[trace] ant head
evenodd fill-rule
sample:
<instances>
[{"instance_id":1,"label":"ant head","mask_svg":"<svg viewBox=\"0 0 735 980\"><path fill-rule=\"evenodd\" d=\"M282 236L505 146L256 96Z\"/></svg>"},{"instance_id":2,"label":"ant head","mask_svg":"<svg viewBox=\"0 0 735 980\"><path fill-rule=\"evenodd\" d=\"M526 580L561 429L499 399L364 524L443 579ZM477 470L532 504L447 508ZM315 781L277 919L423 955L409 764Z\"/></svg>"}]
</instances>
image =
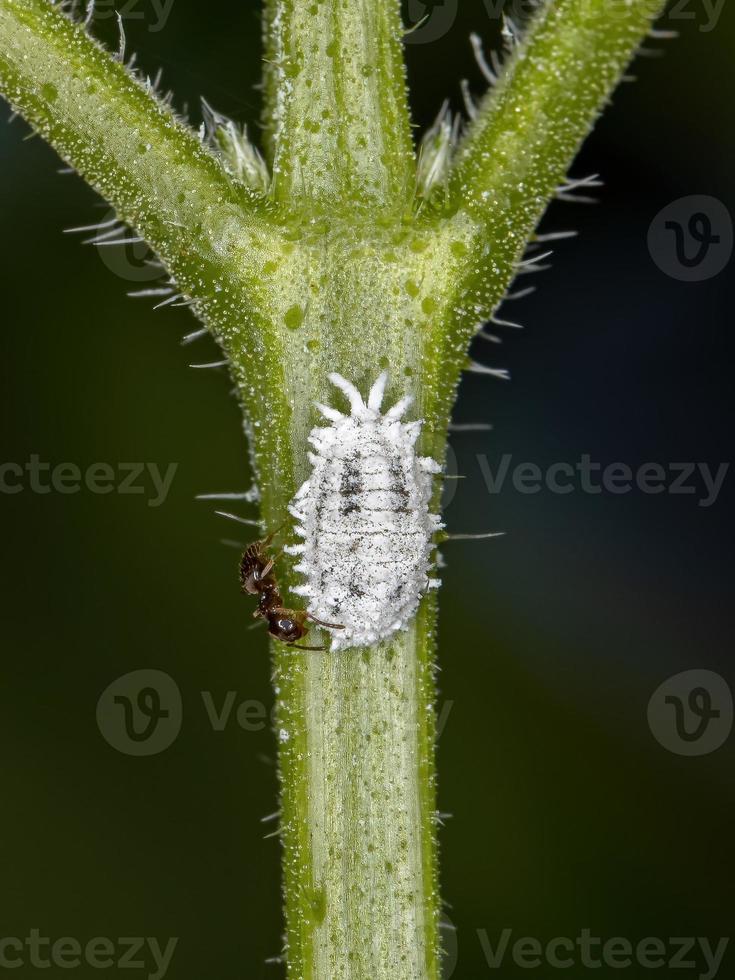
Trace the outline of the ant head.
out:
<instances>
[{"instance_id":1,"label":"ant head","mask_svg":"<svg viewBox=\"0 0 735 980\"><path fill-rule=\"evenodd\" d=\"M289 644L295 642L305 636L308 630L304 625L302 615L297 615L293 611L280 609L271 613L268 618L270 635L282 642Z\"/></svg>"}]
</instances>

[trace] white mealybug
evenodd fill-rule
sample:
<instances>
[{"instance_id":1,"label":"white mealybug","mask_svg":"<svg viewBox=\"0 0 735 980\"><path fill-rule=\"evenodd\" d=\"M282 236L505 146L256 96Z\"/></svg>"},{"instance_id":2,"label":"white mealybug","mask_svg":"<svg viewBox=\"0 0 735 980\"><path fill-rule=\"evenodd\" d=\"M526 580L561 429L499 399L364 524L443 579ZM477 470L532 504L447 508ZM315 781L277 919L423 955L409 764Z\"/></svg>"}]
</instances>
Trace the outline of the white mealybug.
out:
<instances>
[{"instance_id":1,"label":"white mealybug","mask_svg":"<svg viewBox=\"0 0 735 980\"><path fill-rule=\"evenodd\" d=\"M313 428L309 438L315 452L308 455L314 471L297 493L288 510L299 522L295 530L305 541L285 550L302 557L295 569L306 577L306 582L292 590L308 598L308 612L319 619L340 622L345 629L332 637L332 650L375 644L407 626L417 610L422 593L440 583L430 577L433 534L443 526L439 517L429 512L433 475L442 469L432 458L416 456L415 446L423 421L405 423L400 420L413 400L407 395L382 415L380 410L388 378L385 372L373 383L366 404L357 388L337 373L328 379L346 395L352 410L347 416L328 406L317 406L331 425Z\"/></svg>"}]
</instances>

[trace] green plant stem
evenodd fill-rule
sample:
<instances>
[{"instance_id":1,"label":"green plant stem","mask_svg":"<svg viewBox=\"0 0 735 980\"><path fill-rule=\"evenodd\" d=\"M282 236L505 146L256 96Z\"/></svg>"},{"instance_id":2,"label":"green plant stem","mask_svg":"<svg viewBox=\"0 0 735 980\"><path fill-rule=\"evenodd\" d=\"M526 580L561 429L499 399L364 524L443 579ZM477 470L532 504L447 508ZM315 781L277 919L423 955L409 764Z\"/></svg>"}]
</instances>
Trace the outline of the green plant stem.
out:
<instances>
[{"instance_id":1,"label":"green plant stem","mask_svg":"<svg viewBox=\"0 0 735 980\"><path fill-rule=\"evenodd\" d=\"M291 977L383 980L397 975L407 979L438 978L438 900L435 847L433 664L434 604L426 602L416 623L391 644L339 653L303 653L277 645L274 650L282 784L281 827L284 855L288 963ZM325 380L331 368L351 377L364 391L386 362L392 378L387 404L403 394L421 372L420 345L405 323L416 319L415 299L404 289L404 281L420 278L427 257L398 246L394 263L384 262L385 245L368 247L362 240L360 261L344 262L345 231L301 245L308 271L283 277L276 322L281 324L290 305L311 299L296 333L283 325L279 364L285 389L294 395L288 415L271 418L265 437L281 440L271 456L280 468L279 480L272 480L273 465L263 458L261 480L268 526L282 523L290 496L309 473L307 433L319 422L314 401L342 404ZM328 284L317 290L309 287L324 280L329 269Z\"/></svg>"},{"instance_id":2,"label":"green plant stem","mask_svg":"<svg viewBox=\"0 0 735 980\"><path fill-rule=\"evenodd\" d=\"M323 654L306 658L280 651L276 659L276 688L279 694L279 728L283 784L282 813L288 916L288 959L290 976L302 978L438 978L438 901L434 847L434 739L432 653L425 622L433 613L425 609L415 625L392 643L335 657Z\"/></svg>"},{"instance_id":3,"label":"green plant stem","mask_svg":"<svg viewBox=\"0 0 735 980\"><path fill-rule=\"evenodd\" d=\"M436 205L428 220L436 220L436 211L447 217L442 229L448 242L460 242L465 257L458 263L452 302L455 313L438 339L455 371L445 371L445 357L436 358L445 374L434 386L442 391L438 412L444 416L454 402L456 378L464 365L464 353L479 323L489 318L502 301L519 268L525 249L547 208L562 185L570 164L665 3L661 0L556 0L541 5L509 57L504 73L479 104L477 114L460 145L448 181L447 196ZM437 336L431 335L430 344L436 350Z\"/></svg>"},{"instance_id":4,"label":"green plant stem","mask_svg":"<svg viewBox=\"0 0 735 980\"><path fill-rule=\"evenodd\" d=\"M275 179L270 201L253 197L158 99L46 0L0 0L0 91L155 249L229 357L244 409L267 527L283 524L292 495L309 473L308 434L319 421L313 402L336 402L326 376L335 369L365 390L384 366L390 369L389 403L410 390L416 397L415 417L425 419L420 451L442 461L450 412L471 337L504 296L529 238L581 142L658 10L658 0L561 0L541 6L499 85L483 102L447 179L446 190L415 213L415 173L400 46L401 27L396 0L266 0L266 141ZM287 961L290 980L437 980L440 976L435 821L433 668L436 603L426 598L415 621L390 644L333 654L273 648L281 767ZM279 565L283 586L296 584L287 559Z\"/></svg>"},{"instance_id":5,"label":"green plant stem","mask_svg":"<svg viewBox=\"0 0 735 980\"><path fill-rule=\"evenodd\" d=\"M480 223L492 222L498 210L506 217L519 211L526 217L526 238L530 234L566 171L584 136L588 133L663 4L661 0L637 0L628 4L609 0L558 0L542 6L517 45L504 74L478 107L478 114L459 148L451 185L451 201L461 210L468 210Z\"/></svg>"},{"instance_id":6,"label":"green plant stem","mask_svg":"<svg viewBox=\"0 0 735 980\"><path fill-rule=\"evenodd\" d=\"M289 206L296 202L300 211L311 207L323 211L338 202L365 209L404 207L415 175L402 50L402 31L398 0L343 0L339 3L310 0L266 0L265 21L266 60L264 120L274 175L274 197Z\"/></svg>"},{"instance_id":7,"label":"green plant stem","mask_svg":"<svg viewBox=\"0 0 735 980\"><path fill-rule=\"evenodd\" d=\"M115 207L119 216L151 244L186 293L197 298L203 312L217 320L218 286L224 282L232 289L252 293L262 268L263 254L273 248L279 238L276 227L264 218L265 208L245 187L232 181L220 163L191 130L82 29L45 0L2 0L0 7L0 81L5 97L103 197ZM248 306L246 297L238 296L241 305Z\"/></svg>"}]
</instances>

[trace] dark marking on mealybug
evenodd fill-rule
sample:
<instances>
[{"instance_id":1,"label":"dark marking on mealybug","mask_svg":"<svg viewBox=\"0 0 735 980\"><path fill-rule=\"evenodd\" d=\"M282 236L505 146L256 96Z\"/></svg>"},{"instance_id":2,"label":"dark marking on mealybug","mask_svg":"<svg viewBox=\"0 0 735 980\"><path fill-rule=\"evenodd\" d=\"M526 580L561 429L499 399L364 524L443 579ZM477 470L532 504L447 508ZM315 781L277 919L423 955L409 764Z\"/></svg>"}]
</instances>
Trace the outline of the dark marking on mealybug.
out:
<instances>
[{"instance_id":1,"label":"dark marking on mealybug","mask_svg":"<svg viewBox=\"0 0 735 980\"><path fill-rule=\"evenodd\" d=\"M406 502L409 500L410 494L406 486L404 472L395 459L390 466L390 472L393 483L391 489L393 493L400 497Z\"/></svg>"},{"instance_id":2,"label":"dark marking on mealybug","mask_svg":"<svg viewBox=\"0 0 735 980\"><path fill-rule=\"evenodd\" d=\"M296 531L305 540L291 550L301 558L295 570L305 574L305 582L295 590L309 599L309 611L318 616L331 616L337 608L346 630L333 639L332 650L374 644L405 628L415 614L422 594L439 583L430 577L434 533L442 526L439 517L429 512L433 475L441 469L433 459L417 456L415 447L421 423L400 421L411 401L405 397L383 414L380 409L388 375L382 374L372 387L367 400L345 378L332 373L329 380L347 396L352 410L348 416L328 406L318 406L331 425L315 428L310 433L312 474L297 493L289 508L298 522Z\"/></svg>"}]
</instances>

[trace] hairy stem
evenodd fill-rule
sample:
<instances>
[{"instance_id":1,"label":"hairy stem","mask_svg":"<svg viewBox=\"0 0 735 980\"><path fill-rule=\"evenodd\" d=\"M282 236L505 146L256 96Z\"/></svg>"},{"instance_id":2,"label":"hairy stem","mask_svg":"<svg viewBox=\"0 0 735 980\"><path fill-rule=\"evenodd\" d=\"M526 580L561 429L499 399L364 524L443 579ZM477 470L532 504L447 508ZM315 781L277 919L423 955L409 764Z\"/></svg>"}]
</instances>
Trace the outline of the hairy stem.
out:
<instances>
[{"instance_id":1,"label":"hairy stem","mask_svg":"<svg viewBox=\"0 0 735 980\"><path fill-rule=\"evenodd\" d=\"M253 289L259 276L263 252L272 248L278 237L250 192L227 175L220 162L148 87L131 76L125 67L47 0L0 0L0 85L6 98L55 148L59 154L116 208L118 215L152 245L185 292L197 298L204 309L217 306L217 286L226 281L232 290Z\"/></svg>"},{"instance_id":2,"label":"hairy stem","mask_svg":"<svg viewBox=\"0 0 735 980\"><path fill-rule=\"evenodd\" d=\"M460 210L469 210L480 223L492 222L498 210L507 222L512 214L517 235L521 229L520 218L527 217L526 240L578 149L661 8L663 0L635 0L623 4L609 0L558 0L541 6L524 35L515 42L507 69L483 101L458 153L451 182L450 198Z\"/></svg>"},{"instance_id":3,"label":"hairy stem","mask_svg":"<svg viewBox=\"0 0 735 980\"><path fill-rule=\"evenodd\" d=\"M427 386L438 393L437 412L440 419L451 411L459 372L466 366L466 348L480 325L494 313L520 269L519 264L544 212L562 186L571 162L664 5L664 0L552 0L541 4L522 35L514 38L504 72L479 105L462 141L447 180L446 192L424 218L439 225L447 254L456 258L456 274L441 328L426 335L426 361L435 375Z\"/></svg>"},{"instance_id":4,"label":"hairy stem","mask_svg":"<svg viewBox=\"0 0 735 980\"><path fill-rule=\"evenodd\" d=\"M418 620L392 643L366 649L331 652L301 652L276 644L274 648L282 784L281 829L284 853L288 975L294 978L435 980L439 975L438 902L435 842L433 670L435 605L426 601ZM420 346L405 322L419 321L416 300L403 284L421 277L425 257L398 246L393 262L384 262L387 242L361 243L361 262L344 262L345 231L302 245L309 258L306 271L284 277L273 320L281 325L296 304L303 304L304 318L296 329L284 326L279 363L281 383L293 400L283 428L283 413L262 426L265 440L279 433L280 448L258 455L267 525L277 527L286 518L288 501L309 472L307 438L312 427L320 423L314 401L341 405L326 379L330 370L338 370L366 391L383 366L392 372L386 404L417 388L421 373ZM283 584L295 583L284 560L280 567ZM328 642L328 634L314 631L315 642ZM442 456L439 439L432 451Z\"/></svg>"},{"instance_id":5,"label":"hairy stem","mask_svg":"<svg viewBox=\"0 0 735 980\"><path fill-rule=\"evenodd\" d=\"M302 978L438 978L438 900L434 853L433 704L432 651L426 644L425 614L392 644L335 655L319 654L308 657L278 653L276 679L280 709L281 772L283 777L282 830L286 851L286 884L289 897L288 954L290 976Z\"/></svg>"},{"instance_id":6,"label":"hairy stem","mask_svg":"<svg viewBox=\"0 0 735 980\"><path fill-rule=\"evenodd\" d=\"M274 174L275 199L304 210L312 207L323 210L338 202L360 208L406 208L415 176L402 51L402 32L398 0L348 0L320 2L313 0L266 0L265 28L266 62L264 119Z\"/></svg>"}]
</instances>

